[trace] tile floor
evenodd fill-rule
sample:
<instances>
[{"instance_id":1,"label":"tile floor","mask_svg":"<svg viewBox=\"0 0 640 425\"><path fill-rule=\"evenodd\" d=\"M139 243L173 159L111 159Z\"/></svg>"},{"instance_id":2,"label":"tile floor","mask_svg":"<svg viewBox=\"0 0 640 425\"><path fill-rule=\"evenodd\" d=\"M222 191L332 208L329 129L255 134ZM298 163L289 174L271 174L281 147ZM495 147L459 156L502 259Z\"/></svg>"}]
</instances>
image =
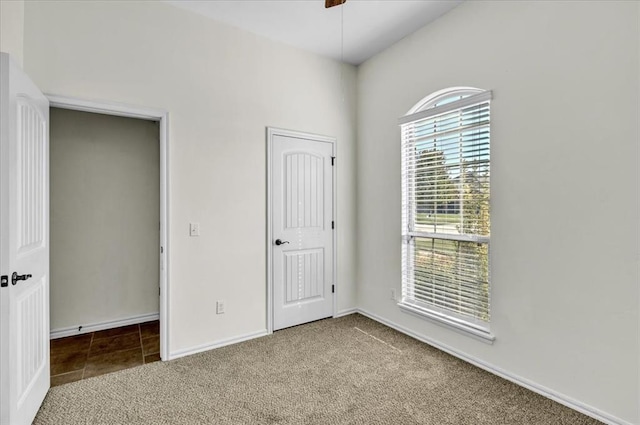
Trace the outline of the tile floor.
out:
<instances>
[{"instance_id":1,"label":"tile floor","mask_svg":"<svg viewBox=\"0 0 640 425\"><path fill-rule=\"evenodd\" d=\"M159 321L145 323L127 326L74 336L51 340L50 345L51 363L50 361L51 387L83 379L129 368L160 360L159 349Z\"/></svg>"}]
</instances>

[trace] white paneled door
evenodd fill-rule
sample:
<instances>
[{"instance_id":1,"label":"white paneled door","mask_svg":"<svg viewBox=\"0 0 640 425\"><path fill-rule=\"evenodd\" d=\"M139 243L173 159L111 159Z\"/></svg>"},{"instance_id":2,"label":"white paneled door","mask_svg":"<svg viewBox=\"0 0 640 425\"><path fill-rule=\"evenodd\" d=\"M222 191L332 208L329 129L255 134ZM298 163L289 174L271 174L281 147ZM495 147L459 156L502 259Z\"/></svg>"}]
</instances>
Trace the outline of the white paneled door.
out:
<instances>
[{"instance_id":1,"label":"white paneled door","mask_svg":"<svg viewBox=\"0 0 640 425\"><path fill-rule=\"evenodd\" d=\"M271 141L271 225L273 301L273 331L284 328L332 316L333 312L334 259L333 198L333 171L332 160L334 143L329 139L288 132L275 133L272 129L270 133Z\"/></svg>"},{"instance_id":2,"label":"white paneled door","mask_svg":"<svg viewBox=\"0 0 640 425\"><path fill-rule=\"evenodd\" d=\"M31 424L49 388L49 227L48 126L49 104L46 98L6 53L0 53L0 273L2 277L0 292L0 423L14 425Z\"/></svg>"}]
</instances>

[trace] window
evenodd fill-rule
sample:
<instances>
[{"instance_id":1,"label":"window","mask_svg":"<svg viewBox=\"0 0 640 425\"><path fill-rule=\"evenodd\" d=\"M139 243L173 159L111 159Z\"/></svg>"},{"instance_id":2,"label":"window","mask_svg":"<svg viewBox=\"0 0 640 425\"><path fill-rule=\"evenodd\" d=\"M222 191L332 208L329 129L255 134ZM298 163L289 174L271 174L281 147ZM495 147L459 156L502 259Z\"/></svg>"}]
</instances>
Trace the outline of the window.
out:
<instances>
[{"instance_id":1,"label":"window","mask_svg":"<svg viewBox=\"0 0 640 425\"><path fill-rule=\"evenodd\" d=\"M489 332L490 310L489 244L490 238L490 110L491 92L466 88L457 88L437 92L417 104L408 114L399 120L402 132L402 210L403 264L401 308L489 340L494 340Z\"/></svg>"}]
</instances>

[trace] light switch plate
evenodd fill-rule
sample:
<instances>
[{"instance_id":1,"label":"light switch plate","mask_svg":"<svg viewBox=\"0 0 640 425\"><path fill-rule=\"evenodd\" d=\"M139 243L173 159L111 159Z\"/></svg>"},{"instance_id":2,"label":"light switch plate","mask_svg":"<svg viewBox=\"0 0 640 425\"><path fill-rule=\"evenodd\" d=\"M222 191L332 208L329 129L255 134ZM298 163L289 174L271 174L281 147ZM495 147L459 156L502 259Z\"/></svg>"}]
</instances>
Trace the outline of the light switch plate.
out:
<instances>
[{"instance_id":1,"label":"light switch plate","mask_svg":"<svg viewBox=\"0 0 640 425\"><path fill-rule=\"evenodd\" d=\"M198 223L190 223L189 232L190 230L190 236L193 237L200 236L200 224Z\"/></svg>"}]
</instances>

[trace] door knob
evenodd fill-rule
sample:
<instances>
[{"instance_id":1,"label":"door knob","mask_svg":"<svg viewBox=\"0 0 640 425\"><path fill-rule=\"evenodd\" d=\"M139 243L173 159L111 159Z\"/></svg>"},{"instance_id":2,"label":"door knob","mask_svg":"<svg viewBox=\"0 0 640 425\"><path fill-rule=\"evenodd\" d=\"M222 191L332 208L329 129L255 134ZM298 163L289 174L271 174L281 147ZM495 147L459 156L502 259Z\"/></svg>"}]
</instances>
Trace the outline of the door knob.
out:
<instances>
[{"instance_id":1,"label":"door knob","mask_svg":"<svg viewBox=\"0 0 640 425\"><path fill-rule=\"evenodd\" d=\"M276 239L275 244L275 245L279 246L283 244L289 244L289 241L283 241L279 239Z\"/></svg>"},{"instance_id":2,"label":"door knob","mask_svg":"<svg viewBox=\"0 0 640 425\"><path fill-rule=\"evenodd\" d=\"M32 277L32 275L30 274L18 275L17 272L13 272L11 280L12 284L12 285L16 285L19 281L24 280L26 280Z\"/></svg>"}]
</instances>

